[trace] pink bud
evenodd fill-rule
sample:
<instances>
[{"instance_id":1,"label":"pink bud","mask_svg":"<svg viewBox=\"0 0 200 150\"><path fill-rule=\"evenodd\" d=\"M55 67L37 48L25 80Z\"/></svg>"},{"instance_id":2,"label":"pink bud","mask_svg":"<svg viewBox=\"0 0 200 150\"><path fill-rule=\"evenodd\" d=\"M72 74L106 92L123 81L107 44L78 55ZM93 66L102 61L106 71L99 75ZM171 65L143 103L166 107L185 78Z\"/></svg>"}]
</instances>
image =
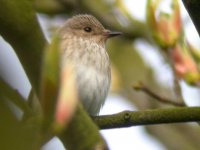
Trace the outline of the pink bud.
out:
<instances>
[{"instance_id":1,"label":"pink bud","mask_svg":"<svg viewBox=\"0 0 200 150\"><path fill-rule=\"evenodd\" d=\"M160 1L156 1L148 0L147 7L147 21L150 27L150 30L155 41L163 48L168 48L173 46L177 41L177 40L179 37L181 26L179 7L177 0L172 0L172 12L173 13L169 14L161 12L160 11L159 16L157 20L155 14L156 14L156 10Z\"/></svg>"},{"instance_id":2,"label":"pink bud","mask_svg":"<svg viewBox=\"0 0 200 150\"><path fill-rule=\"evenodd\" d=\"M76 86L76 82L74 73L72 65L69 64L71 63L67 63L62 66L61 76L60 87L58 95L57 104L55 112L55 124L62 129L68 123L72 116L77 104L78 100L77 90Z\"/></svg>"},{"instance_id":3,"label":"pink bud","mask_svg":"<svg viewBox=\"0 0 200 150\"><path fill-rule=\"evenodd\" d=\"M178 43L175 47L171 49L171 57L174 69L175 72L178 78L181 79L185 80L187 83L192 84L197 84L195 83L199 82L200 78L198 70L197 65L192 57L189 52L188 49L187 45L181 45Z\"/></svg>"}]
</instances>

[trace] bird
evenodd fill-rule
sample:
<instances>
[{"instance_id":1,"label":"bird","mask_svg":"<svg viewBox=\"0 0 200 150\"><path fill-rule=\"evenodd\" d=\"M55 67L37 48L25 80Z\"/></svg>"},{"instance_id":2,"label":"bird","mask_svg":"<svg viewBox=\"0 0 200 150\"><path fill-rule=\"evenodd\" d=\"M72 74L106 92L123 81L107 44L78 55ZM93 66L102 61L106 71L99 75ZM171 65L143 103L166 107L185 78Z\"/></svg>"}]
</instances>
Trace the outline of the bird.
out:
<instances>
[{"instance_id":1,"label":"bird","mask_svg":"<svg viewBox=\"0 0 200 150\"><path fill-rule=\"evenodd\" d=\"M100 110L104 104L109 91L110 86L111 82L111 69L109 57L106 48L106 42L109 38L120 35L122 32L114 32L107 29L93 16L89 14L80 14L69 18L59 30L58 33L60 38L61 60L61 70L63 65L67 63L71 63L74 71L77 90L78 96L85 110L92 116L99 115Z\"/></svg>"}]
</instances>

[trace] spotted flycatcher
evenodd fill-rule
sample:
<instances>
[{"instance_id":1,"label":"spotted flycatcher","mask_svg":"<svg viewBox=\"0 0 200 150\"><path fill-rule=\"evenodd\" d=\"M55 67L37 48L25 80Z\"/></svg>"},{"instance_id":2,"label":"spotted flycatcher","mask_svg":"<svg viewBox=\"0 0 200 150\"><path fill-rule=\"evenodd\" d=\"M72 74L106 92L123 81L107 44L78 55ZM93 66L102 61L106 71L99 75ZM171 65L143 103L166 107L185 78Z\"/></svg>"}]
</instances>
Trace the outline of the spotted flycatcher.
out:
<instances>
[{"instance_id":1,"label":"spotted flycatcher","mask_svg":"<svg viewBox=\"0 0 200 150\"><path fill-rule=\"evenodd\" d=\"M105 48L106 40L111 37L116 36L120 34L119 32L113 32L106 30L100 22L94 17L90 15L76 15L66 21L63 27L59 30L59 34L61 39L60 47L61 45L61 56L62 64L71 63L74 69L78 95L79 99L82 103L85 109L89 114L93 116L98 114L105 101L107 95L109 90L111 79L111 74L109 57Z\"/></svg>"}]
</instances>

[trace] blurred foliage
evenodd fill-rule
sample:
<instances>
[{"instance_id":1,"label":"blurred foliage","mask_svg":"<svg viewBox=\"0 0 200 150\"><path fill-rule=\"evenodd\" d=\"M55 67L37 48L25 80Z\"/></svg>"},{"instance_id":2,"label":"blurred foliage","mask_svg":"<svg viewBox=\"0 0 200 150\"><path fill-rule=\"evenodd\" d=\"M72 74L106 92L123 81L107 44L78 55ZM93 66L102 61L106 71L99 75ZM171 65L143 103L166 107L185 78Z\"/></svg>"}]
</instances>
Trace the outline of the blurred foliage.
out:
<instances>
[{"instance_id":1,"label":"blurred foliage","mask_svg":"<svg viewBox=\"0 0 200 150\"><path fill-rule=\"evenodd\" d=\"M31 122L34 124L27 125L26 120L22 120L22 115L30 119L33 113L31 111L24 99L14 90L1 80L0 81L0 90L1 88L0 97L1 101L0 102L0 118L2 118L2 120L0 126L0 143L1 149L6 149L4 150L13 149L19 150L32 149L39 149L37 141L38 140L34 140L39 137L37 130L38 130L37 126L34 126L35 122Z\"/></svg>"},{"instance_id":2,"label":"blurred foliage","mask_svg":"<svg viewBox=\"0 0 200 150\"><path fill-rule=\"evenodd\" d=\"M162 48L164 49L167 48L174 46L174 45L179 37L180 33L180 27L181 21L179 7L178 0L172 0L171 3L172 12L171 13L159 12L158 17L156 16L156 12L161 1L160 0L152 1L154 0L149 0L147 1L146 18L147 22L150 28L150 31L157 44Z\"/></svg>"},{"instance_id":3,"label":"blurred foliage","mask_svg":"<svg viewBox=\"0 0 200 150\"><path fill-rule=\"evenodd\" d=\"M44 56L42 69L41 82L41 90L40 95L41 105L43 112L43 113L45 120L45 128L50 128L51 125L55 118L54 117L56 110L56 100L58 95L59 87L59 49L59 38L56 36L55 36L52 41L50 45L48 46L47 47L44 52Z\"/></svg>"},{"instance_id":4,"label":"blurred foliage","mask_svg":"<svg viewBox=\"0 0 200 150\"><path fill-rule=\"evenodd\" d=\"M35 12L48 16L50 20L56 18L64 20L73 14L82 13L90 13L97 17L107 28L124 32L123 36L110 40L107 44L108 52L112 62L113 83L112 92L115 92L123 96L139 109L152 109L160 107L171 107L158 103L146 95L132 90L132 85L140 80L160 95L165 95L175 100L181 93L174 96L175 90L166 85L161 85L154 75L154 70L149 66L138 52L139 51L135 46L135 42L139 40L144 41L156 49L160 49L160 55L168 60L165 62L169 65L174 74L174 78L178 80L184 80L189 84L194 85L198 85L199 79L199 53L191 44L186 42L180 21L180 14L177 0L172 1L172 14L160 13L157 21L156 13L158 4L154 4L152 0L148 0L146 8L146 21L140 21L133 17L125 6L122 0L107 1L103 0L34 0L30 1L22 0L9 0L11 1L0 0L0 5L5 7L0 8L0 32L6 41L10 43L15 50L28 76L36 95L30 97L30 101L38 101L40 80L41 58L35 59L38 55L42 57L42 51L46 42L40 30L34 10ZM0 126L0 145L1 149L17 149L21 150L26 149L37 149L50 138L52 133L42 133L48 132L48 128L41 132L41 113L34 111L32 105L30 105L20 96L18 92L7 85L4 81L0 80L0 118L4 119ZM147 127L147 131L161 142L168 149L188 149L195 150L200 148L199 138L200 140L199 127L188 124L178 124L174 125L165 125L151 126ZM43 109L46 114L53 110L50 114L50 118L53 116L56 93L54 93L57 86L55 82L58 74L51 75L56 69L57 64L51 64L51 60L47 72L43 74L43 85L47 86L43 92L42 97ZM75 141L80 140L87 141L81 135L79 139L73 138L69 138L78 133L68 130L75 128L72 124L68 124L70 128L65 130L60 136L64 144L70 144L68 140ZM80 120L85 123L91 119L85 114L81 112L82 108L78 105L79 109L74 114L82 114L84 118L74 117L73 121L79 123ZM181 48L178 54L178 59L173 59L172 55L178 43ZM94 133L89 142L98 141L103 143L98 135ZM91 131L97 131L97 127L92 125ZM177 66L184 68L184 72L180 72ZM78 131L80 132L85 129L81 125ZM48 24L48 28L52 28L53 24ZM189 60L194 65L187 65ZM180 88L178 82L173 83ZM46 102L50 108L45 108ZM67 139L64 134L70 135ZM148 49L146 49L146 55L148 55ZM52 102L46 100L52 98ZM14 8L19 7L22 11ZM57 56L54 52L52 56ZM51 92L51 96L46 93ZM86 135L91 132L85 132ZM192 73L198 74L197 76ZM49 58L54 60L55 58Z\"/></svg>"},{"instance_id":5,"label":"blurred foliage","mask_svg":"<svg viewBox=\"0 0 200 150\"><path fill-rule=\"evenodd\" d=\"M169 15L169 13L159 12L158 19L156 17L156 12L161 1L157 0L157 1L148 0L147 3L146 19L148 24L150 28L151 34L155 41L161 49L168 51L166 52L171 54L167 57L171 62L172 66L175 76L175 78L182 79L187 83L190 85L199 85L200 75L198 68L198 57L197 50L193 49L193 51L191 51L189 46L187 45L192 45L188 42L186 42L186 37L185 39L183 28L181 24L181 19L178 1L176 0L171 1L171 7L172 11ZM190 52L193 52L193 55L195 59L194 60Z\"/></svg>"}]
</instances>

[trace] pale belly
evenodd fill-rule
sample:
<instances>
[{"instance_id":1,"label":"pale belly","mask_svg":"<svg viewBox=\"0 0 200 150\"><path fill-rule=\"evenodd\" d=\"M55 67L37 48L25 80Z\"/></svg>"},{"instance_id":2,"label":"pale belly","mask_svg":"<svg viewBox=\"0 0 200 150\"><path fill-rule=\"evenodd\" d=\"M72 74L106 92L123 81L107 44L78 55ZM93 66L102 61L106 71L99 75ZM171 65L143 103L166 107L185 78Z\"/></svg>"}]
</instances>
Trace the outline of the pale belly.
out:
<instances>
[{"instance_id":1,"label":"pale belly","mask_svg":"<svg viewBox=\"0 0 200 150\"><path fill-rule=\"evenodd\" d=\"M85 66L79 66L77 69L77 81L79 98L83 105L86 111L91 115L96 115L99 113L100 109L104 103L108 93L110 85L110 72L109 72L105 74L100 73L93 68L91 66L90 68Z\"/></svg>"}]
</instances>

